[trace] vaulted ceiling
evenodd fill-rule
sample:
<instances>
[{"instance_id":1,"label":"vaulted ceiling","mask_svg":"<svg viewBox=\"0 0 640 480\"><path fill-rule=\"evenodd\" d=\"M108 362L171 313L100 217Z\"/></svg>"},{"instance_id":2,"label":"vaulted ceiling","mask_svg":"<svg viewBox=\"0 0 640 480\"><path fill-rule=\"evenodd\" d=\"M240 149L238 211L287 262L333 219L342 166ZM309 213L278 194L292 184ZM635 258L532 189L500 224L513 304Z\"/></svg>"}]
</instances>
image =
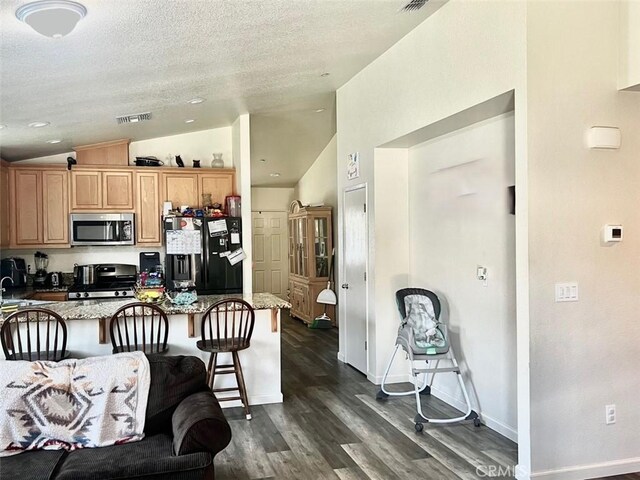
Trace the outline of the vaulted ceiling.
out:
<instances>
[{"instance_id":1,"label":"vaulted ceiling","mask_svg":"<svg viewBox=\"0 0 640 480\"><path fill-rule=\"evenodd\" d=\"M431 0L424 8L412 13L400 11L409 0L126 0L81 0L89 12L70 35L57 40L39 35L15 18L15 11L25 0L3 0L0 4L0 125L0 155L10 161L70 151L72 146L121 138L138 140L230 125L241 112L254 115L253 162L266 157L270 167L253 179L255 184L293 184L314 160L335 132L335 90L441 6L443 0ZM116 116L151 111L151 121L118 126ZM26 126L35 121L51 122L49 126L37 129ZM267 173L277 169L284 177L270 180ZM186 102L197 96L207 100L194 106ZM53 139L63 140L57 145L45 143Z\"/></svg>"}]
</instances>

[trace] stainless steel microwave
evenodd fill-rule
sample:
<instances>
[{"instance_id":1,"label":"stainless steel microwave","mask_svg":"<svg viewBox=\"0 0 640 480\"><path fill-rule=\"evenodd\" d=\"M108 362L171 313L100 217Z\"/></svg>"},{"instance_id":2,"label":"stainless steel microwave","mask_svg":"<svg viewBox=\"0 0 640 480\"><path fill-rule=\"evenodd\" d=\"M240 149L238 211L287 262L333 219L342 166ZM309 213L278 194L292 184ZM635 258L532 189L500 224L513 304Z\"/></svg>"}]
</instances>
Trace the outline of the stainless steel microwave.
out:
<instances>
[{"instance_id":1,"label":"stainless steel microwave","mask_svg":"<svg viewBox=\"0 0 640 480\"><path fill-rule=\"evenodd\" d=\"M134 213L75 213L70 215L70 242L72 246L121 245L135 245Z\"/></svg>"}]
</instances>

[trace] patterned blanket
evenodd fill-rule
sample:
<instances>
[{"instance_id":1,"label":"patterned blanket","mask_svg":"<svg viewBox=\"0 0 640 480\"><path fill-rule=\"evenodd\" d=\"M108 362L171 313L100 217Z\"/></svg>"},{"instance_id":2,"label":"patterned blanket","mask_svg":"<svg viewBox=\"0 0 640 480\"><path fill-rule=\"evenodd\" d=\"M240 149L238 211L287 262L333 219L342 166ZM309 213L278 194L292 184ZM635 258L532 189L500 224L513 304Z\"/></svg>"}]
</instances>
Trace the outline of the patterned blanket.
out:
<instances>
[{"instance_id":1,"label":"patterned blanket","mask_svg":"<svg viewBox=\"0 0 640 480\"><path fill-rule=\"evenodd\" d=\"M144 436L145 416L150 383L150 372L148 360L141 351L107 356L57 362L41 361L0 361L0 457L27 450L42 449L74 449L98 447L141 440Z\"/></svg>"}]
</instances>

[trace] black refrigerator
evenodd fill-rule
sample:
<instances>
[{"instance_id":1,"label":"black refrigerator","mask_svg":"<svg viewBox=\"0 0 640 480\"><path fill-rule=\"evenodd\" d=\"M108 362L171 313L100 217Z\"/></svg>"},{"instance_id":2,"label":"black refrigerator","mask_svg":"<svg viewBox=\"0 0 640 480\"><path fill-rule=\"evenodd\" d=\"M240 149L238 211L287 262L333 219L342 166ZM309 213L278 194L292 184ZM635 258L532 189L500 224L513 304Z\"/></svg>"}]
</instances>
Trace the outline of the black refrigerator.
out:
<instances>
[{"instance_id":1,"label":"black refrigerator","mask_svg":"<svg viewBox=\"0 0 640 480\"><path fill-rule=\"evenodd\" d=\"M191 280L195 282L197 294L231 294L242 293L243 278L242 273L242 260L232 266L228 256L242 248L242 226L240 217L167 217L163 220L166 253L165 262L167 285L169 289L178 289L177 281Z\"/></svg>"}]
</instances>

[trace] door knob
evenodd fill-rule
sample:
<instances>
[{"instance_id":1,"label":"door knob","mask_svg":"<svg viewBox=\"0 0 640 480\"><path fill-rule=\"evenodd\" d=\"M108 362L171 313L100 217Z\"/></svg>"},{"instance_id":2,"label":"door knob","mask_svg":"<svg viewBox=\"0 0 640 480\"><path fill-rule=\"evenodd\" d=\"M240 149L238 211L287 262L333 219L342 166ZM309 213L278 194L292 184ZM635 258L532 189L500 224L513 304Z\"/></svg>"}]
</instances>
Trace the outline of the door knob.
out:
<instances>
[{"instance_id":1,"label":"door knob","mask_svg":"<svg viewBox=\"0 0 640 480\"><path fill-rule=\"evenodd\" d=\"M346 283L344 284L343 285L342 283L341 288L346 289L350 288L348 287L350 286Z\"/></svg>"}]
</instances>

